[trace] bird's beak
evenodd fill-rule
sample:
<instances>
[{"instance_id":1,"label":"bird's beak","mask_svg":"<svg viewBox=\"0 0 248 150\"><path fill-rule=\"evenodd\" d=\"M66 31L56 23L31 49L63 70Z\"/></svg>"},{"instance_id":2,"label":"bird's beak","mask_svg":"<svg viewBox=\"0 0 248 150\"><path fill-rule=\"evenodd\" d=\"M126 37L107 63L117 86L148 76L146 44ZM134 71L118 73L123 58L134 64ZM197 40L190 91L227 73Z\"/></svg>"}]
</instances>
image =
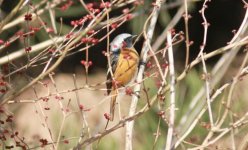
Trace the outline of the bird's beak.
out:
<instances>
[{"instance_id":1,"label":"bird's beak","mask_svg":"<svg viewBox=\"0 0 248 150\"><path fill-rule=\"evenodd\" d=\"M136 38L138 36L136 35L132 35L132 39Z\"/></svg>"},{"instance_id":2,"label":"bird's beak","mask_svg":"<svg viewBox=\"0 0 248 150\"><path fill-rule=\"evenodd\" d=\"M136 41L136 39L137 35L132 35L132 41Z\"/></svg>"}]
</instances>

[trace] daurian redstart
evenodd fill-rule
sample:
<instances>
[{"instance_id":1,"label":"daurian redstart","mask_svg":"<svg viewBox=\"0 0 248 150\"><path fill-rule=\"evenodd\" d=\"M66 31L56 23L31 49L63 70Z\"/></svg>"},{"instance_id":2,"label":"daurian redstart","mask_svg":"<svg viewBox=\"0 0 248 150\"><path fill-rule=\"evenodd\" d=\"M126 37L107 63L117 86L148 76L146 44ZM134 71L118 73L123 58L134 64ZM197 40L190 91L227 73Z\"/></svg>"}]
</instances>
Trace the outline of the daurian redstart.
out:
<instances>
[{"instance_id":1,"label":"daurian redstart","mask_svg":"<svg viewBox=\"0 0 248 150\"><path fill-rule=\"evenodd\" d=\"M119 87L123 87L129 83L135 76L138 68L139 62L139 55L133 46L133 38L137 36L135 36L127 33L122 33L115 37L111 43L110 44L110 54L111 69L108 69L106 87L107 85L107 91L108 95L112 94L111 98L110 109L110 116L109 120L113 122L117 95L117 91ZM111 71L112 68L112 74Z\"/></svg>"}]
</instances>

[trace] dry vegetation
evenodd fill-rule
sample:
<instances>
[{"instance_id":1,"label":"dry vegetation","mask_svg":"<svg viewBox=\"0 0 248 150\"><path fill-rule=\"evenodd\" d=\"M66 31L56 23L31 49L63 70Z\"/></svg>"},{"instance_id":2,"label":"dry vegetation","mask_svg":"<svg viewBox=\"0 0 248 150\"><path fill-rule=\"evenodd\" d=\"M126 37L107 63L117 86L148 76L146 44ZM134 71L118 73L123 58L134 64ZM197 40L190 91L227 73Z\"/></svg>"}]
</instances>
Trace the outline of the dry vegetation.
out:
<instances>
[{"instance_id":1,"label":"dry vegetation","mask_svg":"<svg viewBox=\"0 0 248 150\"><path fill-rule=\"evenodd\" d=\"M6 0L0 0L1 9L0 20L0 61L1 69L0 92L0 149L123 149L127 150L146 149L188 149L192 150L205 149L231 149L246 150L248 146L247 76L248 70L247 62L248 58L247 48L248 36L248 3L244 0L235 0L243 6L242 20L232 36L225 45L210 51L207 47L209 43L209 30L211 26L207 16L208 8L216 4L209 0L158 0L154 1L146 0L100 0L96 1L72 0L25 0L13 1L13 6L8 13L3 11ZM108 119L110 97L106 93L106 68L99 68L98 64L107 66L109 58L109 44L111 40L118 33L127 31L127 26L131 27L133 34L138 34L135 45L140 54L141 63L135 82L118 90L118 107L115 119L112 123ZM201 36L196 39L191 39L190 28L193 11L199 11L201 21L196 23L201 28ZM195 40L200 40L200 45L193 53L192 46ZM64 62L67 69L71 68L72 72L63 73L62 68ZM183 22L183 30L175 30L180 21ZM74 56L80 56L80 61L70 59L73 63L66 60ZM202 6L197 10L196 4Z\"/></svg>"}]
</instances>

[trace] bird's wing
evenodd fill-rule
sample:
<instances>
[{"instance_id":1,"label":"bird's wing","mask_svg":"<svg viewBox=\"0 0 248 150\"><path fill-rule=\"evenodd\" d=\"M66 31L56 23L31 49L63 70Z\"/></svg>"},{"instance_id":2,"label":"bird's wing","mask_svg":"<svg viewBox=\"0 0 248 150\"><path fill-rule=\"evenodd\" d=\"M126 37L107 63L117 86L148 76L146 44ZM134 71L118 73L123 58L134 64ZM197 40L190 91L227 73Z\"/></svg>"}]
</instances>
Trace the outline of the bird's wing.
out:
<instances>
[{"instance_id":1,"label":"bird's wing","mask_svg":"<svg viewBox=\"0 0 248 150\"><path fill-rule=\"evenodd\" d=\"M119 55L115 54L111 54L110 56L110 60L112 71L113 75L115 71L117 66L118 60ZM111 75L111 71L109 67L107 74L107 80L106 84L107 90L107 94L109 95L111 91L112 85L112 80L113 80Z\"/></svg>"}]
</instances>

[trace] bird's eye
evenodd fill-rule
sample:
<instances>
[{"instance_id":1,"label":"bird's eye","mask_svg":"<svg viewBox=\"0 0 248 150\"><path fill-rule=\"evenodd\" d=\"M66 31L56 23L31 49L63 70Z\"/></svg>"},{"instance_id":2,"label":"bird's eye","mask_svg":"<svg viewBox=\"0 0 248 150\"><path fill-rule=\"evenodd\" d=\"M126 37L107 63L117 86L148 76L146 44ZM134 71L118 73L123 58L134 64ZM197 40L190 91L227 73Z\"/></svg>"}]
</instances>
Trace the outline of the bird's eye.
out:
<instances>
[{"instance_id":1,"label":"bird's eye","mask_svg":"<svg viewBox=\"0 0 248 150\"><path fill-rule=\"evenodd\" d=\"M132 42L132 37L129 37L124 40L124 41L128 43L131 42Z\"/></svg>"}]
</instances>

